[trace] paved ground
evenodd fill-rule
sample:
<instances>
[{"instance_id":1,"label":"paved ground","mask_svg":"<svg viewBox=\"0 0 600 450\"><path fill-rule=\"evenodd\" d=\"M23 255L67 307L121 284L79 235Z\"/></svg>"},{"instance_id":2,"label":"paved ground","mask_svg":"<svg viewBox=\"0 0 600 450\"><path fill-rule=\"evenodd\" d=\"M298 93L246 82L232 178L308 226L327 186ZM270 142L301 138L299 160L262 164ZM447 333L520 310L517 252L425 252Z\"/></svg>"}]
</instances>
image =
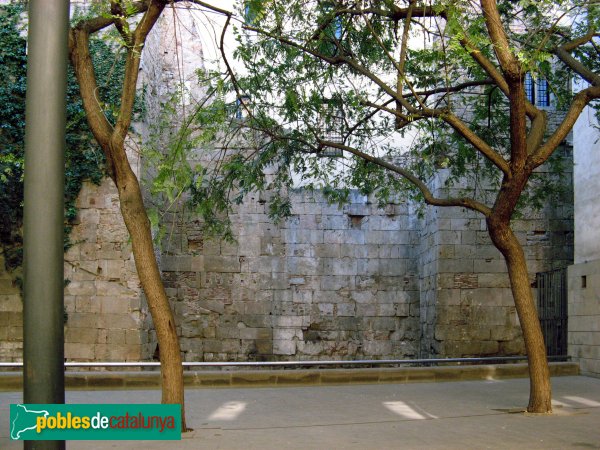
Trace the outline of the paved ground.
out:
<instances>
[{"instance_id":1,"label":"paved ground","mask_svg":"<svg viewBox=\"0 0 600 450\"><path fill-rule=\"evenodd\" d=\"M185 434L182 441L169 442L151 441L70 441L67 449L195 449L499 449L571 449L600 448L600 379L577 376L553 378L555 414L548 416L533 416L515 412L527 405L528 379L432 383L256 388L187 389L188 424L195 431ZM160 392L156 390L131 391L69 391L66 400L71 403L151 403L160 401ZM22 442L8 440L8 404L22 401L20 393L0 392L0 449L22 449Z\"/></svg>"}]
</instances>

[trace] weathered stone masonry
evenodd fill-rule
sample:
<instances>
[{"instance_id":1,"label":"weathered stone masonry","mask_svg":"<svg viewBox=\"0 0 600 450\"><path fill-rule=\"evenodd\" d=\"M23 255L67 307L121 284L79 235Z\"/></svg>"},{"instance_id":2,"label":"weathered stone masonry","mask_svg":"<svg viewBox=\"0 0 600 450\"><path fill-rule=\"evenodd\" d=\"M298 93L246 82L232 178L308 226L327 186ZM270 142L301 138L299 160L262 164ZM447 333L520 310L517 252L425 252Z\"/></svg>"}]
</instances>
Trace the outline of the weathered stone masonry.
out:
<instances>
[{"instance_id":1,"label":"weathered stone masonry","mask_svg":"<svg viewBox=\"0 0 600 450\"><path fill-rule=\"evenodd\" d=\"M390 204L381 209L364 197L354 194L350 203L342 207L327 204L318 192L292 191L292 217L276 226L266 217L266 194L251 194L232 216L236 245L205 238L200 221L191 216L164 216L164 223L169 229L159 258L167 291L173 305L185 360L244 360L396 358L523 354L523 345L503 260L490 242L481 216L459 208L426 208L422 219L415 212L415 204ZM70 281L65 290L67 360L148 360L155 355L156 340L136 272L113 184L107 180L100 186L86 185L79 198L80 222L71 234L74 244L65 257L65 278ZM202 56L202 47L192 23L178 30L180 41L173 40L172 17L165 17L150 37L143 56L142 75L149 95L148 120L159 120L161 103L169 97L168 87L183 79L192 95L201 95L202 87L195 93L189 79ZM571 264L573 251L572 200L569 196L560 207L526 213L512 224L527 254L530 274ZM6 274L0 256L0 360L20 360L22 348L22 306L15 275ZM432 192L443 195L443 177L431 181ZM188 39L180 34L188 30L193 36ZM566 187L571 183L569 172L564 179Z\"/></svg>"},{"instance_id":2,"label":"weathered stone masonry","mask_svg":"<svg viewBox=\"0 0 600 450\"><path fill-rule=\"evenodd\" d=\"M167 292L173 304L185 360L248 360L394 358L522 354L523 345L504 264L499 252L490 244L482 217L460 208L426 208L422 220L414 212L414 204L390 204L381 209L361 195L353 195L351 203L342 207L327 204L318 192L292 191L292 217L276 226L267 218L265 194L250 195L231 217L237 244L204 237L201 223L194 217L165 217L166 223L175 224L168 232L160 259ZM79 199L80 221L71 235L75 244L66 255L65 276L70 282L65 290L66 322L66 357L75 360L135 360L152 358L157 344L135 270L128 238L119 212L115 189L107 180L101 187L86 186ZM524 247L532 277L535 272L565 266L572 259L572 207L567 205L530 214L512 224ZM21 358L21 298L11 277L3 273L0 286L0 350L3 361Z\"/></svg>"},{"instance_id":3,"label":"weathered stone masonry","mask_svg":"<svg viewBox=\"0 0 600 450\"><path fill-rule=\"evenodd\" d=\"M417 265L411 253L418 235L409 228L410 217L406 205L390 205L380 210L360 196L354 196L354 202L340 209L337 205L329 205L317 194L300 190L292 194L293 206L292 217L280 226L272 224L265 213L265 205L258 195L249 198L232 217L238 245L203 239L200 224L195 221L188 222L169 244L170 254L161 258L165 279L180 325L183 351L187 360L208 359L259 360L331 358L335 359L413 357L418 354L418 284Z\"/></svg>"}]
</instances>

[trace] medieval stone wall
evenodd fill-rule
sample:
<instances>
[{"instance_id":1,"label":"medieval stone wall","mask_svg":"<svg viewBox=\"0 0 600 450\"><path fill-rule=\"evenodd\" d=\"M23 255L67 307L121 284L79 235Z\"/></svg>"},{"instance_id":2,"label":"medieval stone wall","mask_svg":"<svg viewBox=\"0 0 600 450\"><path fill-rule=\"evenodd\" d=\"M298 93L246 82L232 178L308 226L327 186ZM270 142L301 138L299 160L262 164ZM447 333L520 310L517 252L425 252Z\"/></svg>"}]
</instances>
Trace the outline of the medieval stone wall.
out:
<instances>
[{"instance_id":1,"label":"medieval stone wall","mask_svg":"<svg viewBox=\"0 0 600 450\"><path fill-rule=\"evenodd\" d=\"M516 355L525 353L521 330L515 309L504 259L490 241L484 218L479 214L459 207L427 207L422 227L419 252L421 285L421 357L441 356L453 357L468 356ZM521 212L522 217L512 222L512 227L525 252L532 286L535 294L535 273L566 267L573 259L573 236L572 179L572 167L569 162L570 152L569 148L562 150L566 168L560 177L567 189L558 205L551 204L538 211L528 209ZM432 190L439 195L446 194L443 173L432 181ZM458 185L455 189L467 187Z\"/></svg>"},{"instance_id":2,"label":"medieval stone wall","mask_svg":"<svg viewBox=\"0 0 600 450\"><path fill-rule=\"evenodd\" d=\"M390 204L381 209L362 196L354 195L350 203L342 207L327 204L319 193L300 189L291 193L292 217L278 225L271 222L266 213L267 194L250 194L231 216L236 244L206 238L200 221L190 213L167 213L163 218L167 232L159 258L167 291L174 309L184 355L187 361L393 358L502 355L523 353L523 346L502 257L490 243L482 217L460 208L425 208L423 219L416 214L417 205L404 203ZM65 290L66 322L66 358L76 360L132 360L152 358L157 344L135 270L128 237L119 212L115 189L108 180L99 187L87 185L79 198L80 222L71 234L74 245L66 255L65 278L70 281ZM173 34L171 17L165 17L150 37L143 56L142 77L152 102L148 102L148 121L160 120L162 106L169 98L169 86L188 81L189 70L177 66L183 61L201 61L202 47L180 33L194 29L192 23L178 29L179 41L164 39ZM566 199L559 207L524 213L513 225L526 252L531 273L567 265L572 259L572 200ZM22 346L21 297L14 277L4 273L0 263L0 357L4 360L20 359ZM432 191L442 193L443 178L432 180ZM570 173L565 174L564 184L570 187Z\"/></svg>"},{"instance_id":3,"label":"medieval stone wall","mask_svg":"<svg viewBox=\"0 0 600 450\"><path fill-rule=\"evenodd\" d=\"M203 238L201 224L192 218L175 232L161 261L169 294L175 307L186 360L249 360L391 358L416 356L418 349L418 286L417 269L412 253L417 234L410 229L407 205L399 204L380 209L361 196L353 196L353 202L342 208L327 204L319 194L301 190L292 193L293 215L278 227L269 220L265 211L265 203L258 194L248 198L231 217L237 243L231 244Z\"/></svg>"},{"instance_id":4,"label":"medieval stone wall","mask_svg":"<svg viewBox=\"0 0 600 450\"><path fill-rule=\"evenodd\" d=\"M100 186L86 184L80 194L77 202L79 223L74 227L70 237L74 245L65 253L65 308L67 316L65 327L65 356L66 360L87 361L138 361L152 356L155 347L150 340L150 324L148 312L137 275L128 234L120 213L117 191L111 180L105 179Z\"/></svg>"},{"instance_id":5,"label":"medieval stone wall","mask_svg":"<svg viewBox=\"0 0 600 450\"><path fill-rule=\"evenodd\" d=\"M84 185L77 202L79 210L78 219L69 238L73 244L65 255L65 359L77 361L134 361L151 358L155 348L150 330L151 324L137 275L127 232L120 214L116 187L107 179L99 186L88 183ZM20 361L22 357L22 297L18 280L21 272L7 273L4 268L4 262L0 256L0 361Z\"/></svg>"},{"instance_id":6,"label":"medieval stone wall","mask_svg":"<svg viewBox=\"0 0 600 450\"><path fill-rule=\"evenodd\" d=\"M13 361L20 361L23 349L23 345L22 338L23 334L22 301L21 290L19 286L19 281L23 271L19 269L12 273L6 272L4 257L0 253L0 361L12 362Z\"/></svg>"}]
</instances>

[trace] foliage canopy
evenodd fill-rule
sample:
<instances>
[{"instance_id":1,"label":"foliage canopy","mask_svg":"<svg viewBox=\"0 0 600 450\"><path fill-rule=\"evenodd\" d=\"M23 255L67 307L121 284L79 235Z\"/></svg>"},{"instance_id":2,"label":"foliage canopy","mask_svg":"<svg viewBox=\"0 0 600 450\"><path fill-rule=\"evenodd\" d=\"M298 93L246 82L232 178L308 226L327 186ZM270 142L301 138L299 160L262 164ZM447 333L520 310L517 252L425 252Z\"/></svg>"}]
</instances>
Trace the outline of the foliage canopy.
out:
<instances>
[{"instance_id":1,"label":"foliage canopy","mask_svg":"<svg viewBox=\"0 0 600 450\"><path fill-rule=\"evenodd\" d=\"M235 56L245 68L236 74L230 61L227 79L218 84L219 97L203 113L201 127L215 129L214 135L230 132L262 133L253 150L242 155L233 152L224 160L222 178L194 196L202 200L268 187L285 193L285 188L300 182L309 187L320 186L334 201L344 201L352 187L385 203L401 193L435 204L468 207L489 216L506 177L513 178L515 168L525 168L527 188L509 202L511 218L521 203L538 208L561 193L557 177L546 175L563 171L560 157L550 158L558 146L564 142L580 110L599 96L599 5L595 2L566 1L497 1L499 28L493 31L485 7L470 1L425 2L376 0L365 2L327 1L245 2L239 10L245 21L237 32L239 44ZM511 134L511 89L525 91L526 76L533 86L518 113L524 120L523 150L518 149ZM225 101L250 96L245 119L240 124L224 119ZM448 189L438 198L429 192L428 181L441 170ZM277 217L290 209L283 197L275 197L272 212ZM502 41L512 56L510 74L498 47ZM264 177L261 170L270 166L280 167L275 176ZM578 80L586 84L578 93L570 88ZM330 158L333 149L344 153L344 158ZM550 159L549 169L535 170ZM539 98L546 94L548 106Z\"/></svg>"}]
</instances>

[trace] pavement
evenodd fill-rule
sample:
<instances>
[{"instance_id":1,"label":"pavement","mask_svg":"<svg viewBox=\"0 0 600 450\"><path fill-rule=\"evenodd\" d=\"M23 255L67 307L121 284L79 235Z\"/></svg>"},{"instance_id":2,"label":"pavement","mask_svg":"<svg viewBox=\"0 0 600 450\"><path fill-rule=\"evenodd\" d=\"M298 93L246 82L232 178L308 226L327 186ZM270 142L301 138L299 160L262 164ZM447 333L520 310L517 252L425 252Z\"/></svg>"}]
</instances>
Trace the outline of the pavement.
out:
<instances>
[{"instance_id":1,"label":"pavement","mask_svg":"<svg viewBox=\"0 0 600 450\"><path fill-rule=\"evenodd\" d=\"M186 395L188 426L195 430L184 434L181 441L67 441L67 449L99 450L108 449L304 449L571 449L600 448L600 379L582 376L562 376L553 378L554 413L550 415L530 415L522 412L528 401L529 382L527 378L421 383L395 383L269 387L187 388ZM160 391L156 389L137 390L68 390L67 403L160 403ZM21 392L1 392L0 397L0 449L23 449L22 442L8 440L9 404L22 402Z\"/></svg>"}]
</instances>

